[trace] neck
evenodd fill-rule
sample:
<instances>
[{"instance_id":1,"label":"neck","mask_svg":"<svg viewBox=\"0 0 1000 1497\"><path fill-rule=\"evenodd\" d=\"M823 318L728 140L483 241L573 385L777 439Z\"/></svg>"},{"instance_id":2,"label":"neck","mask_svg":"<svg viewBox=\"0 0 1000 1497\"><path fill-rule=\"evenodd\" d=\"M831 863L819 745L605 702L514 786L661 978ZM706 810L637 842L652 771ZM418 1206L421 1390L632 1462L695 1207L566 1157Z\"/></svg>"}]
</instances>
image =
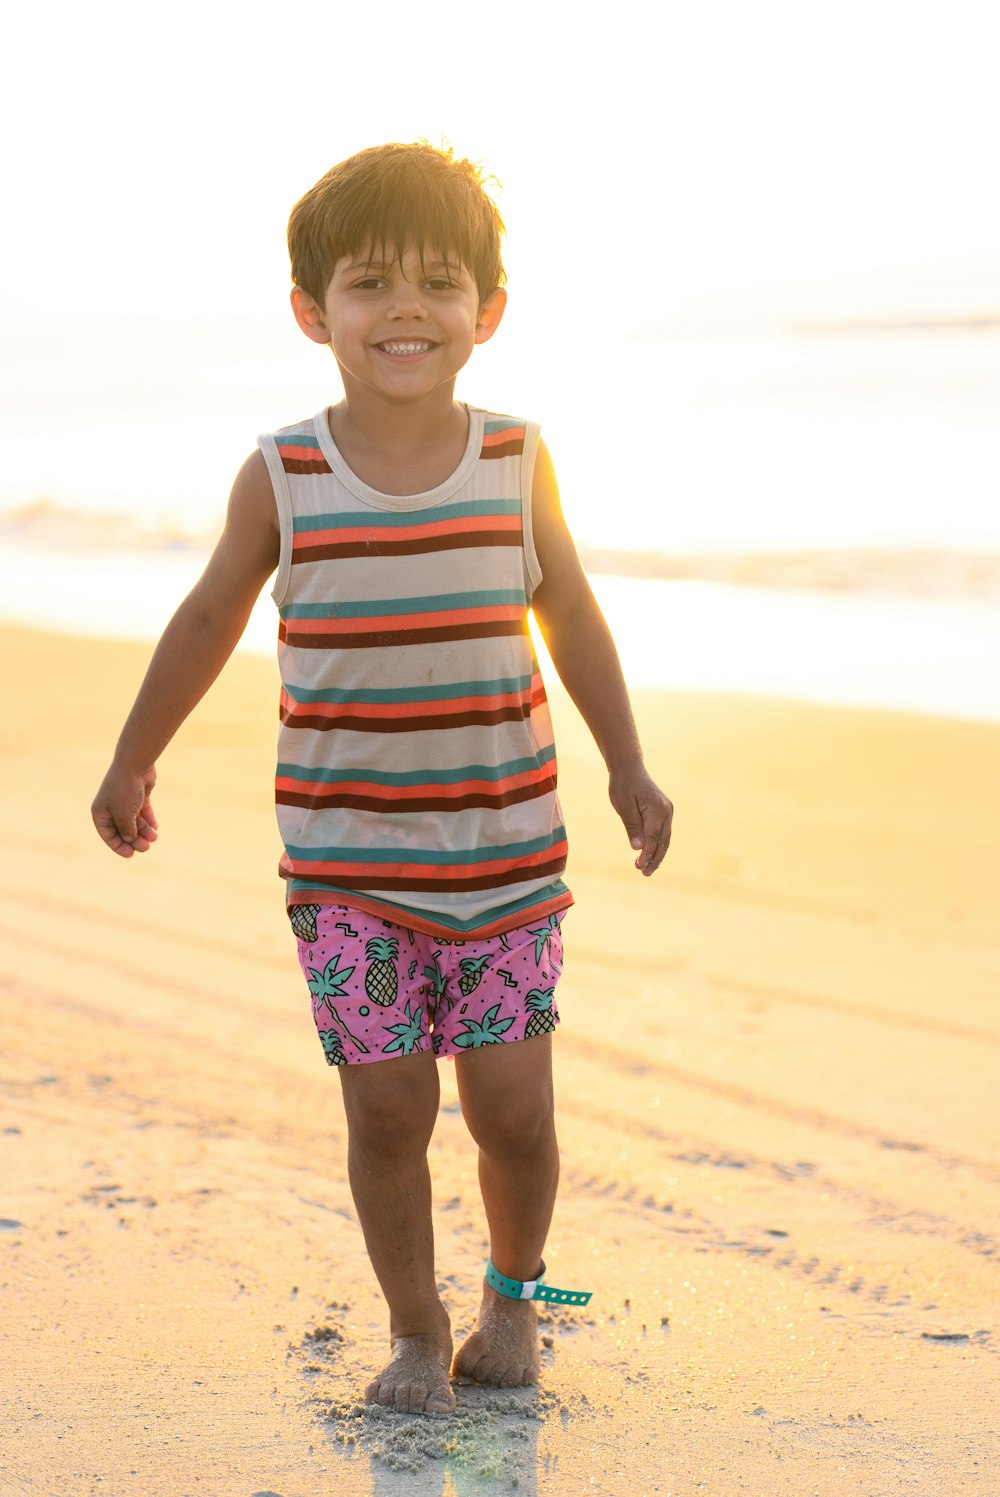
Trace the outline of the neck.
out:
<instances>
[{"instance_id":1,"label":"neck","mask_svg":"<svg viewBox=\"0 0 1000 1497\"><path fill-rule=\"evenodd\" d=\"M351 391L345 384L345 397L332 409L332 423L335 439L341 437L363 447L377 449L386 454L411 452L415 449L435 448L466 426L466 408L454 401L454 382L423 399L410 403L388 402L372 396L368 391Z\"/></svg>"}]
</instances>

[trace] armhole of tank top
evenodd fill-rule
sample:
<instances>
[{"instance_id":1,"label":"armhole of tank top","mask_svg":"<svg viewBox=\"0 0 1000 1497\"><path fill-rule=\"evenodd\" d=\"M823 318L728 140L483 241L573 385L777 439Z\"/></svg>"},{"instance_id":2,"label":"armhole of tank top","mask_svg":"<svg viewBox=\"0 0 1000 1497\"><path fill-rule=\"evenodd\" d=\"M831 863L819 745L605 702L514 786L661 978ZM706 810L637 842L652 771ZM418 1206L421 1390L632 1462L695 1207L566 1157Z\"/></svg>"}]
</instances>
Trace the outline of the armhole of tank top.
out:
<instances>
[{"instance_id":1,"label":"armhole of tank top","mask_svg":"<svg viewBox=\"0 0 1000 1497\"><path fill-rule=\"evenodd\" d=\"M293 530L291 499L286 476L281 459L278 453L274 436L270 434L258 436L258 444L265 460L271 480L278 518L280 543L279 552L279 562L271 595L275 605L280 606L284 600L290 580Z\"/></svg>"},{"instance_id":2,"label":"armhole of tank top","mask_svg":"<svg viewBox=\"0 0 1000 1497\"><path fill-rule=\"evenodd\" d=\"M533 422L526 422L524 443L521 461L521 503L525 588L529 605L533 594L542 579L542 573L534 545L532 519L532 493L534 469L540 438L540 426Z\"/></svg>"}]
</instances>

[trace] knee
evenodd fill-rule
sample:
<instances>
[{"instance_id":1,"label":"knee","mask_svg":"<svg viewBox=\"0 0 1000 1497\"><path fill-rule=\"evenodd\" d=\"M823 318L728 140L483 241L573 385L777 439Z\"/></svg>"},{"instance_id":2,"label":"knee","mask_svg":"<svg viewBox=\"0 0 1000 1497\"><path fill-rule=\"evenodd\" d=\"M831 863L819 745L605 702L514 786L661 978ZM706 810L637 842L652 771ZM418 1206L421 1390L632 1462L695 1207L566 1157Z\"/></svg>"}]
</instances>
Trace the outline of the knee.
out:
<instances>
[{"instance_id":1,"label":"knee","mask_svg":"<svg viewBox=\"0 0 1000 1497\"><path fill-rule=\"evenodd\" d=\"M426 1153L437 1115L437 1098L422 1091L382 1085L359 1074L344 1091L350 1145L387 1162L408 1160ZM359 1066L358 1073L375 1068Z\"/></svg>"},{"instance_id":2,"label":"knee","mask_svg":"<svg viewBox=\"0 0 1000 1497\"><path fill-rule=\"evenodd\" d=\"M506 1157L533 1156L542 1148L547 1147L554 1134L553 1090L549 1083L529 1087L515 1088L507 1091L501 1096L474 1106L466 1114L466 1122L475 1141L486 1154L501 1154Z\"/></svg>"}]
</instances>

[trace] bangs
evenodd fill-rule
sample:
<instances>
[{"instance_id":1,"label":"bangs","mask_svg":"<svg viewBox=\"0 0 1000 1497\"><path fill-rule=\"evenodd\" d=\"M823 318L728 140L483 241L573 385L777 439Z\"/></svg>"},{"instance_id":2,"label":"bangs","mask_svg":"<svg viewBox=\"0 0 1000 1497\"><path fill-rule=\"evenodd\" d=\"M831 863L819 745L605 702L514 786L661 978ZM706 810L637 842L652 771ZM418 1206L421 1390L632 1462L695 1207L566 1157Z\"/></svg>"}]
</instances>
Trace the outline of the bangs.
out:
<instances>
[{"instance_id":1,"label":"bangs","mask_svg":"<svg viewBox=\"0 0 1000 1497\"><path fill-rule=\"evenodd\" d=\"M434 256L450 267L460 266L474 278L483 302L505 281L499 246L504 226L495 205L485 192L476 167L423 143L391 145L366 150L333 168L294 208L288 225L293 281L321 302L338 261L347 256L369 262L398 260L412 247L423 261Z\"/></svg>"},{"instance_id":2,"label":"bangs","mask_svg":"<svg viewBox=\"0 0 1000 1497\"><path fill-rule=\"evenodd\" d=\"M399 172L365 184L367 189L353 201L338 228L338 239L331 246L337 260L347 255L371 261L401 259L406 249L413 248L419 256L423 268L425 257L435 257L449 265L460 265L471 271L475 255L475 226L467 221L469 213L461 211L464 205L445 201L441 194L428 190L428 184Z\"/></svg>"}]
</instances>

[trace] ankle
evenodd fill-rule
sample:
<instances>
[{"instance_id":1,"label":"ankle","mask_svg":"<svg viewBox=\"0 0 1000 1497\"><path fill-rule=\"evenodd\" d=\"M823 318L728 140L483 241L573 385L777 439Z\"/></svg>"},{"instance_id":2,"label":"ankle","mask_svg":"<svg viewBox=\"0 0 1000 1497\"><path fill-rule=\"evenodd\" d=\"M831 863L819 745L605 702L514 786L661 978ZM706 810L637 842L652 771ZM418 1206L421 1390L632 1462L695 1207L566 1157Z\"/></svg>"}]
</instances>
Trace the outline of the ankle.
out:
<instances>
[{"instance_id":1,"label":"ankle","mask_svg":"<svg viewBox=\"0 0 1000 1497\"><path fill-rule=\"evenodd\" d=\"M390 1312L390 1337L393 1342L402 1337L424 1336L440 1341L451 1341L450 1318L442 1302L438 1300L428 1305L409 1306Z\"/></svg>"}]
</instances>

